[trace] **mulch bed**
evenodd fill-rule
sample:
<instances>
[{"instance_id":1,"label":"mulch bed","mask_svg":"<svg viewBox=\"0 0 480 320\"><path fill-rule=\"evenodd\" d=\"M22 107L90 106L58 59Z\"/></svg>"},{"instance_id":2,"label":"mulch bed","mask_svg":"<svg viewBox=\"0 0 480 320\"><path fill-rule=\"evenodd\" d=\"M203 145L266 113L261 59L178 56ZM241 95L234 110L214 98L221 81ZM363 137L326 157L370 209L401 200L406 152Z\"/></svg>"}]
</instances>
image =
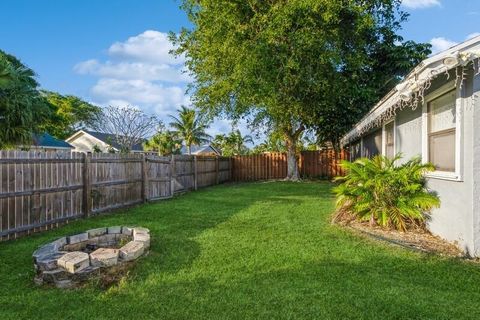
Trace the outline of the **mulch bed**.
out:
<instances>
[{"instance_id":1,"label":"mulch bed","mask_svg":"<svg viewBox=\"0 0 480 320\"><path fill-rule=\"evenodd\" d=\"M413 250L438 254L442 256L456 257L469 258L457 246L429 233L428 231L420 229L410 230L406 232L402 232L394 230L389 230L376 226L372 226L367 222L361 222L353 220L343 225L349 228L360 234L373 238L377 240L384 241Z\"/></svg>"}]
</instances>

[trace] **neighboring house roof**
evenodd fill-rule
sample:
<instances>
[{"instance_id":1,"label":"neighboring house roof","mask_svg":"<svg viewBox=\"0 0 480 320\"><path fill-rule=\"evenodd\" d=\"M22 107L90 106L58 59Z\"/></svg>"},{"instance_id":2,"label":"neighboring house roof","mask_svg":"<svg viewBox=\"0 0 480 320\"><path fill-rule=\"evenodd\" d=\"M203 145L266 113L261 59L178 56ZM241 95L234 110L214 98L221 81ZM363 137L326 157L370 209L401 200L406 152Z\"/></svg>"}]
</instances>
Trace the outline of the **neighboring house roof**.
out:
<instances>
[{"instance_id":1,"label":"neighboring house roof","mask_svg":"<svg viewBox=\"0 0 480 320\"><path fill-rule=\"evenodd\" d=\"M76 133L67 139L67 141L73 141L82 134L87 134L109 145L115 149L120 151L121 147L116 141L116 136L113 134L104 133L100 132L84 130L81 130ZM137 143L139 144L135 144L132 148L131 151L143 151L143 147L142 143Z\"/></svg>"},{"instance_id":2,"label":"neighboring house roof","mask_svg":"<svg viewBox=\"0 0 480 320\"><path fill-rule=\"evenodd\" d=\"M384 97L355 125L353 129L344 136L342 140L342 144L347 144L357 139L364 134L377 127L395 116L396 110L408 106L413 109L418 106L418 99L414 99L414 93L419 93L423 96L423 92L427 90L432 80L458 67L463 67L475 60L480 58L480 36L478 36L454 46L444 51L434 55L424 60L407 75L404 80L400 83ZM477 68L480 67L477 63Z\"/></svg>"},{"instance_id":3,"label":"neighboring house roof","mask_svg":"<svg viewBox=\"0 0 480 320\"><path fill-rule=\"evenodd\" d=\"M92 131L84 131L87 133L104 142L110 145L116 149L120 151L121 147L116 141L116 136L113 134L104 133ZM142 143L138 143L133 146L131 150L134 151L143 151L143 147Z\"/></svg>"},{"instance_id":4,"label":"neighboring house roof","mask_svg":"<svg viewBox=\"0 0 480 320\"><path fill-rule=\"evenodd\" d=\"M32 146L43 148L48 148L57 149L64 148L73 149L74 147L70 144L62 140L56 138L47 133L42 133L44 134L35 134L33 137L33 141Z\"/></svg>"},{"instance_id":5,"label":"neighboring house roof","mask_svg":"<svg viewBox=\"0 0 480 320\"><path fill-rule=\"evenodd\" d=\"M217 149L210 145L201 145L203 146L192 145L191 148L191 154L195 155L200 154L209 154L214 153L218 155L220 155L220 153ZM182 154L188 154L187 148L186 146L182 146L181 151Z\"/></svg>"}]
</instances>

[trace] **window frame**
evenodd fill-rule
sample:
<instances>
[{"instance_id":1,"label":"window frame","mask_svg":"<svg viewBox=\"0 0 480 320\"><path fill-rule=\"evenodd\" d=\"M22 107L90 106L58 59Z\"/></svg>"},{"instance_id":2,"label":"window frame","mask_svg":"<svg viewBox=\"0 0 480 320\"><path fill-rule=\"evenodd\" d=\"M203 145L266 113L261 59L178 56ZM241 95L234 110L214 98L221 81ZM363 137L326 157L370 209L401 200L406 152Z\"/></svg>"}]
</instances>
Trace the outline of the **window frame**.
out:
<instances>
[{"instance_id":1,"label":"window frame","mask_svg":"<svg viewBox=\"0 0 480 320\"><path fill-rule=\"evenodd\" d=\"M432 101L451 91L455 90L455 110L456 120L454 130L455 128L455 169L453 172L436 170L427 174L426 177L438 179L457 181L463 181L463 175L462 156L463 152L462 147L462 124L463 126L462 90L455 85L455 81L450 81L425 97L422 107L422 159L423 163L428 163L430 150L429 145L429 139L430 135L429 130L429 123L430 119L429 115L428 104ZM442 130L444 131L453 130L453 128Z\"/></svg>"},{"instance_id":2,"label":"window frame","mask_svg":"<svg viewBox=\"0 0 480 320\"><path fill-rule=\"evenodd\" d=\"M391 123L393 126L393 148L394 152L393 157L395 157L397 153L396 150L396 141L397 137L396 128L396 118L393 118L393 119L384 123L382 129L382 155L386 157L387 156L386 151L387 135L386 130L386 126L390 125Z\"/></svg>"}]
</instances>

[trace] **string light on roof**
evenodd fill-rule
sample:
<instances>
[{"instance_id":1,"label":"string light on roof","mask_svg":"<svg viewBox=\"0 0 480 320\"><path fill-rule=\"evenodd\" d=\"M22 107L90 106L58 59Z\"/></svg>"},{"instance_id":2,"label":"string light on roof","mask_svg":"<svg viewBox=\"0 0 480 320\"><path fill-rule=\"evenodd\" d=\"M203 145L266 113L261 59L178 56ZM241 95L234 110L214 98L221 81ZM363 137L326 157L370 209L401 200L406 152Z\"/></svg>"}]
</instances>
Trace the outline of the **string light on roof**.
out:
<instances>
[{"instance_id":1,"label":"string light on roof","mask_svg":"<svg viewBox=\"0 0 480 320\"><path fill-rule=\"evenodd\" d=\"M467 76L468 66L471 62L475 75L480 75L480 51L471 51L463 53L455 52L446 57L442 60L443 64L436 68L430 68L422 73L427 75L419 79L419 74L415 74L412 79L402 82L395 87L396 93L392 105L386 108L383 112L378 115L370 114L361 121L365 124L347 134L342 141L344 145L356 140L371 130L380 126L384 123L390 120L395 116L398 109L402 110L406 107L410 107L414 111L420 103L424 104L425 98L425 93L431 86L432 81L440 75L445 75L448 81L450 77L449 71L455 68L456 81L456 85L462 88Z\"/></svg>"}]
</instances>

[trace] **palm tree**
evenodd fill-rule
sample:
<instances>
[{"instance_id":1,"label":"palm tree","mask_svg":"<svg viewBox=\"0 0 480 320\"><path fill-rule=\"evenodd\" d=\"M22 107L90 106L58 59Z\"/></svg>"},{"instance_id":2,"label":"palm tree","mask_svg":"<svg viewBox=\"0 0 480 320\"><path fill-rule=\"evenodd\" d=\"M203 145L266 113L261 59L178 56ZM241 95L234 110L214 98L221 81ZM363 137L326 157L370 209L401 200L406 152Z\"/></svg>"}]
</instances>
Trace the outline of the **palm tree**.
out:
<instances>
[{"instance_id":1,"label":"palm tree","mask_svg":"<svg viewBox=\"0 0 480 320\"><path fill-rule=\"evenodd\" d=\"M27 144L31 142L32 134L38 131L39 125L51 115L51 111L50 107L40 94L34 71L21 63L17 58L0 50L0 148L11 147L21 144Z\"/></svg>"},{"instance_id":2,"label":"palm tree","mask_svg":"<svg viewBox=\"0 0 480 320\"><path fill-rule=\"evenodd\" d=\"M159 132L156 134L149 140L144 143L145 150L150 151L156 151L159 155L163 156L167 156L173 154L177 154L180 152L181 146L182 141L175 136L171 131L167 130L168 131Z\"/></svg>"},{"instance_id":3,"label":"palm tree","mask_svg":"<svg viewBox=\"0 0 480 320\"><path fill-rule=\"evenodd\" d=\"M171 131L179 138L184 142L187 149L188 154L191 154L191 145L198 145L202 143L208 142L211 137L204 131L209 127L206 123L202 118L198 116L195 110L182 106L180 110L178 110L178 117L170 116L173 120L169 125L175 130Z\"/></svg>"},{"instance_id":4,"label":"palm tree","mask_svg":"<svg viewBox=\"0 0 480 320\"><path fill-rule=\"evenodd\" d=\"M229 134L226 139L228 144L231 145L232 148L235 155L240 155L245 154L248 152L248 148L246 147L246 143L250 143L253 144L253 138L249 135L242 136L240 130L236 129Z\"/></svg>"}]
</instances>

